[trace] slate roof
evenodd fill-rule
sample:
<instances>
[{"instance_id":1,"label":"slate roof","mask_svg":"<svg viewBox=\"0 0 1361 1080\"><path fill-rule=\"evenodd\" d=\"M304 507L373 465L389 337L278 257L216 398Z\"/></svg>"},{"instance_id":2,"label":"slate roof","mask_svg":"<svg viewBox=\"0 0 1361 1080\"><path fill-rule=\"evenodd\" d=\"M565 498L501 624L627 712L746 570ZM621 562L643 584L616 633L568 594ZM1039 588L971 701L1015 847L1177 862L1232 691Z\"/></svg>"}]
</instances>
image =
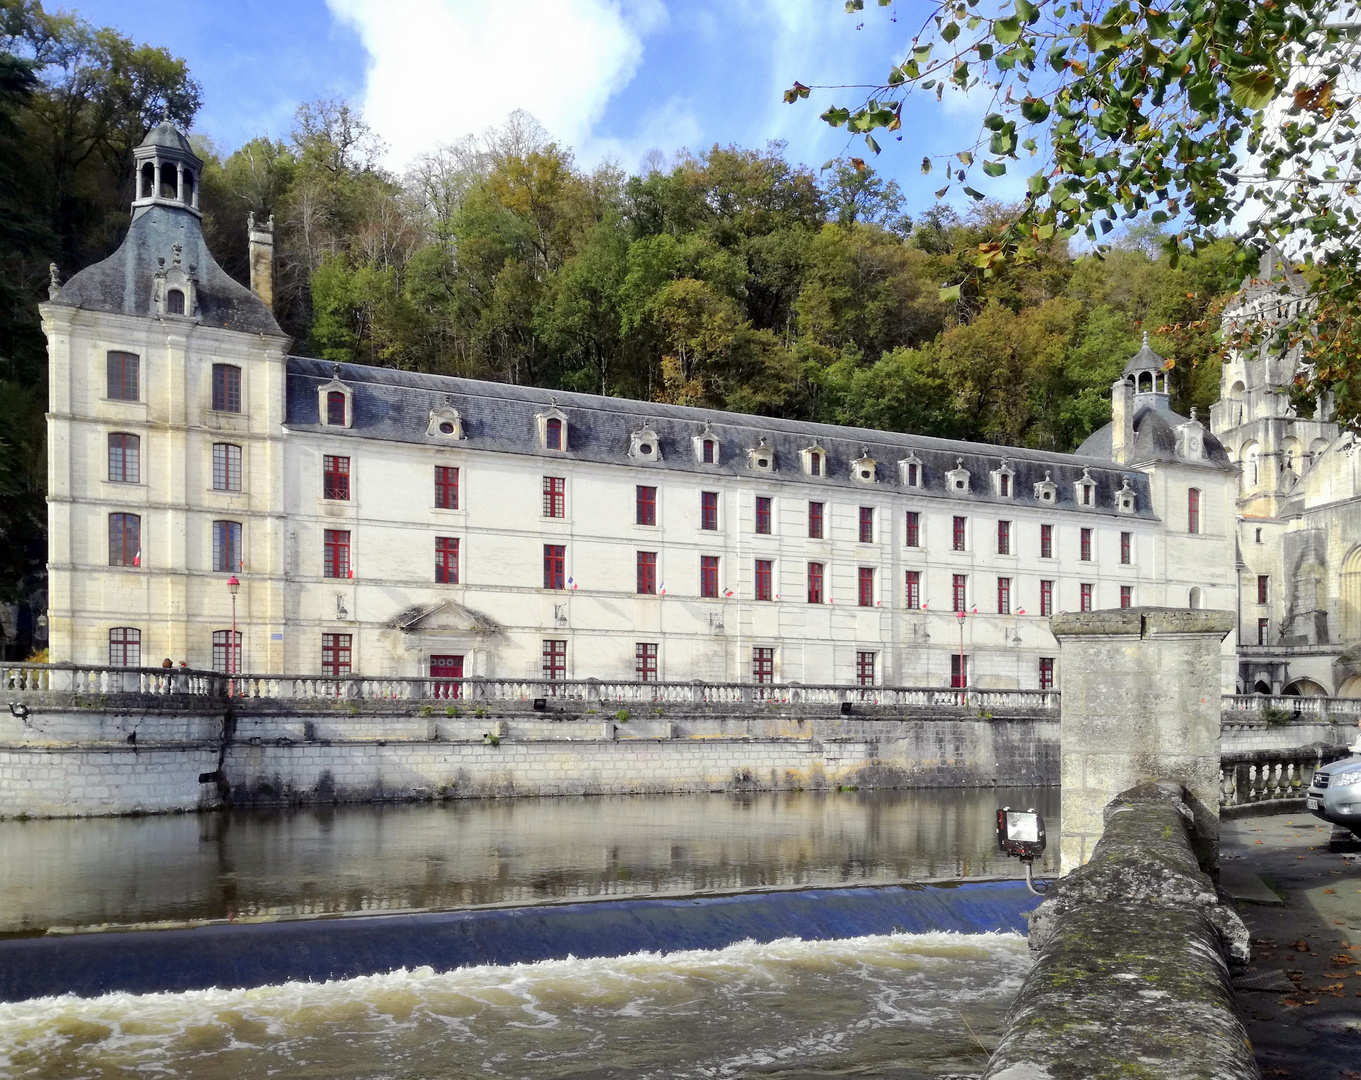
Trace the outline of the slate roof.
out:
<instances>
[{"instance_id":1,"label":"slate roof","mask_svg":"<svg viewBox=\"0 0 1361 1080\"><path fill-rule=\"evenodd\" d=\"M1188 464L1187 459L1178 456L1176 427L1189 419L1174 412L1163 403L1165 396L1146 394L1138 397L1164 399L1138 408L1134 416L1135 446L1131 461L1137 463L1162 461ZM1078 449L1076 454L1112 460L1113 424L1108 423L1088 437ZM1203 434L1204 457L1201 463L1225 471L1233 471L1234 466L1220 441L1207 428Z\"/></svg>"},{"instance_id":2,"label":"slate roof","mask_svg":"<svg viewBox=\"0 0 1361 1080\"><path fill-rule=\"evenodd\" d=\"M163 120L151 128L139 146L158 146L171 148L179 150L193 157L195 161L199 160L192 149L191 145L187 139L170 120Z\"/></svg>"},{"instance_id":3,"label":"slate roof","mask_svg":"<svg viewBox=\"0 0 1361 1080\"><path fill-rule=\"evenodd\" d=\"M152 289L159 258L172 265L174 244L182 246L182 264L196 273L197 318L200 324L250 333L284 336L269 308L247 288L232 279L219 267L204 242L199 216L186 209L159 203L146 208L134 218L123 242L113 255L73 275L50 302L58 306L146 317L153 314Z\"/></svg>"},{"instance_id":4,"label":"slate roof","mask_svg":"<svg viewBox=\"0 0 1361 1080\"><path fill-rule=\"evenodd\" d=\"M775 483L794 482L821 489L897 490L919 496L1050 507L1099 514L1114 514L1114 496L1126 477L1137 496L1135 517L1153 518L1148 476L1105 459L756 416L373 367L291 357L287 361L286 427L338 438L372 439L475 451L482 449L559 460L586 461L663 471L753 477L764 476L748 468L746 452L764 437L776 460ZM318 388L332 380L334 372L353 394L352 428L320 425ZM543 450L538 443L535 416L554 402L568 418L568 449L564 452ZM450 405L459 411L466 439L456 443L427 433L431 410ZM629 458L630 435L647 424L657 433L663 456L658 463ZM692 442L708 422L720 446L719 465L697 463ZM851 464L865 448L876 461L878 484L867 486L851 481ZM905 488L900 482L898 461L914 453L923 465L923 490ZM1006 457L1013 471L1014 499L993 496L990 474ZM827 452L826 476L805 475L800 453L815 443ZM960 460L971 475L970 495L947 492L945 475ZM1074 486L1087 468L1097 488L1095 506L1077 505ZM1040 503L1033 489L1048 473L1057 487L1055 503Z\"/></svg>"},{"instance_id":5,"label":"slate roof","mask_svg":"<svg viewBox=\"0 0 1361 1080\"><path fill-rule=\"evenodd\" d=\"M1148 341L1148 335L1145 331L1141 348L1129 359L1122 372L1122 377L1146 371L1162 371L1166 364L1166 360L1151 348Z\"/></svg>"}]
</instances>

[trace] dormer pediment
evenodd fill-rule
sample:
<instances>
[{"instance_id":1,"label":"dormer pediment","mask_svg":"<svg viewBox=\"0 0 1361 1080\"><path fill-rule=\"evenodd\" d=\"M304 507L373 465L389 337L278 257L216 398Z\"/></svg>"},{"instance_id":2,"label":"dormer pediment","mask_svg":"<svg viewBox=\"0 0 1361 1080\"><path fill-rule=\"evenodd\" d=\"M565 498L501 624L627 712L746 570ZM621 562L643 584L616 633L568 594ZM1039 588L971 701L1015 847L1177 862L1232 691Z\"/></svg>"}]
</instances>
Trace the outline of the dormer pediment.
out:
<instances>
[{"instance_id":1,"label":"dormer pediment","mask_svg":"<svg viewBox=\"0 0 1361 1080\"><path fill-rule=\"evenodd\" d=\"M1131 487L1129 477L1123 477L1121 487L1117 493L1115 499L1117 511L1122 514L1134 514L1137 510L1137 495Z\"/></svg>"},{"instance_id":2,"label":"dormer pediment","mask_svg":"<svg viewBox=\"0 0 1361 1080\"><path fill-rule=\"evenodd\" d=\"M964 468L962 457L957 457L955 468L946 472L946 487L948 492L952 494L966 494L970 493L971 475L968 470Z\"/></svg>"},{"instance_id":3,"label":"dormer pediment","mask_svg":"<svg viewBox=\"0 0 1361 1080\"><path fill-rule=\"evenodd\" d=\"M747 450L748 466L752 471L764 473L774 473L776 465L775 453L763 435L756 446Z\"/></svg>"},{"instance_id":4,"label":"dormer pediment","mask_svg":"<svg viewBox=\"0 0 1361 1080\"><path fill-rule=\"evenodd\" d=\"M1034 496L1037 501L1047 504L1055 504L1057 500L1057 484L1052 481L1052 473L1047 470L1044 479L1034 484L1033 489Z\"/></svg>"},{"instance_id":5,"label":"dormer pediment","mask_svg":"<svg viewBox=\"0 0 1361 1080\"><path fill-rule=\"evenodd\" d=\"M181 244L173 245L171 265L167 266L164 257L157 258L158 266L153 275L152 304L157 315L187 318L195 318L198 312L197 289L197 267L191 266L186 269L182 261L183 254Z\"/></svg>"},{"instance_id":6,"label":"dormer pediment","mask_svg":"<svg viewBox=\"0 0 1361 1080\"><path fill-rule=\"evenodd\" d=\"M1205 459L1204 427L1196 417L1196 411L1193 407L1190 420L1176 426L1177 456L1187 460L1199 461Z\"/></svg>"},{"instance_id":7,"label":"dormer pediment","mask_svg":"<svg viewBox=\"0 0 1361 1080\"><path fill-rule=\"evenodd\" d=\"M704 465L719 465L721 457L719 437L712 431L710 423L706 422L702 431L692 438L692 445L696 463Z\"/></svg>"},{"instance_id":8,"label":"dormer pediment","mask_svg":"<svg viewBox=\"0 0 1361 1080\"><path fill-rule=\"evenodd\" d=\"M459 441L465 438L460 412L450 404L431 409L426 434L430 437L453 441Z\"/></svg>"},{"instance_id":9,"label":"dormer pediment","mask_svg":"<svg viewBox=\"0 0 1361 1080\"><path fill-rule=\"evenodd\" d=\"M320 423L329 427L351 428L353 419L353 392L339 377L339 368L336 364L332 379L318 387L318 412Z\"/></svg>"},{"instance_id":10,"label":"dormer pediment","mask_svg":"<svg viewBox=\"0 0 1361 1080\"><path fill-rule=\"evenodd\" d=\"M809 476L820 477L827 475L827 451L820 445L815 443L802 450L800 455L804 474Z\"/></svg>"},{"instance_id":11,"label":"dormer pediment","mask_svg":"<svg viewBox=\"0 0 1361 1080\"><path fill-rule=\"evenodd\" d=\"M990 476L993 494L1001 498L1014 498L1014 482L1015 472L1007 458L1002 458L997 469L991 471Z\"/></svg>"},{"instance_id":12,"label":"dormer pediment","mask_svg":"<svg viewBox=\"0 0 1361 1080\"><path fill-rule=\"evenodd\" d=\"M647 462L657 462L662 460L662 452L659 437L649 422L645 422L643 426L630 433L630 444L628 456L636 461Z\"/></svg>"},{"instance_id":13,"label":"dormer pediment","mask_svg":"<svg viewBox=\"0 0 1361 1080\"><path fill-rule=\"evenodd\" d=\"M1087 507L1095 507L1097 503L1096 494L1096 485L1089 468L1084 467L1081 477L1074 484L1074 497L1076 505Z\"/></svg>"},{"instance_id":14,"label":"dormer pediment","mask_svg":"<svg viewBox=\"0 0 1361 1080\"><path fill-rule=\"evenodd\" d=\"M921 488L925 486L924 463L913 451L898 461L900 484L910 488Z\"/></svg>"},{"instance_id":15,"label":"dormer pediment","mask_svg":"<svg viewBox=\"0 0 1361 1080\"><path fill-rule=\"evenodd\" d=\"M851 462L851 479L853 483L865 485L877 483L877 462L870 454L867 447L862 447L860 456Z\"/></svg>"},{"instance_id":16,"label":"dormer pediment","mask_svg":"<svg viewBox=\"0 0 1361 1080\"><path fill-rule=\"evenodd\" d=\"M569 419L566 413L558 409L555 398L550 400L550 406L535 414L536 432L540 448L552 452L565 452L569 445Z\"/></svg>"}]
</instances>

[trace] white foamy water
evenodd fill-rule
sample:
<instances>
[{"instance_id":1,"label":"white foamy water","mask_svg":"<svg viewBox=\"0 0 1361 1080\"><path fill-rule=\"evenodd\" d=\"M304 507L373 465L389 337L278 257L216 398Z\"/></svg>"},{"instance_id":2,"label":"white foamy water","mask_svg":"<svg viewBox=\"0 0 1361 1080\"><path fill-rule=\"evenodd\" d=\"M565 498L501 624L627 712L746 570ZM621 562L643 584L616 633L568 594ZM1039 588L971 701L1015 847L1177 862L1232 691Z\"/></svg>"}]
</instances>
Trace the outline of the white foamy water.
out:
<instances>
[{"instance_id":1,"label":"white foamy water","mask_svg":"<svg viewBox=\"0 0 1361 1080\"><path fill-rule=\"evenodd\" d=\"M683 1078L876 1076L905 1078L979 1075L1000 1032L1005 1012L1030 964L1024 937L1012 934L941 934L877 936L830 942L741 943L724 949L464 969L440 974L426 968L321 984L292 983L249 990L51 998L0 1006L0 1074L7 1079L100 1080L107 1078L364 1078L370 1080L459 1080L463 1078Z\"/></svg>"}]
</instances>

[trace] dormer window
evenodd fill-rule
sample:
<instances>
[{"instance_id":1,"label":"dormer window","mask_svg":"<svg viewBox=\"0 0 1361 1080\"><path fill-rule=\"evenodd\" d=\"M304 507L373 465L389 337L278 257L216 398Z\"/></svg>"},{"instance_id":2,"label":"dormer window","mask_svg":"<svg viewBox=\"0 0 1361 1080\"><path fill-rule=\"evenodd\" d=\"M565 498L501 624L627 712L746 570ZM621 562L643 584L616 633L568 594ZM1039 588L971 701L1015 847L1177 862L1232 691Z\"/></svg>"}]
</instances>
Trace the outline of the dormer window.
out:
<instances>
[{"instance_id":1,"label":"dormer window","mask_svg":"<svg viewBox=\"0 0 1361 1080\"><path fill-rule=\"evenodd\" d=\"M702 463L709 464L717 464L717 444L715 440L711 439L706 439L702 441L701 459Z\"/></svg>"},{"instance_id":2,"label":"dormer window","mask_svg":"<svg viewBox=\"0 0 1361 1080\"><path fill-rule=\"evenodd\" d=\"M877 461L870 455L867 447L861 447L861 456L851 462L851 478L853 483L864 484L873 484L877 482Z\"/></svg>"},{"instance_id":3,"label":"dormer window","mask_svg":"<svg viewBox=\"0 0 1361 1080\"><path fill-rule=\"evenodd\" d=\"M181 289L173 288L166 291L166 310L168 314L179 315L185 315L185 300L184 293Z\"/></svg>"},{"instance_id":4,"label":"dormer window","mask_svg":"<svg viewBox=\"0 0 1361 1080\"><path fill-rule=\"evenodd\" d=\"M464 438L460 414L457 409L451 406L444 406L431 410L426 434L430 437L437 437L456 441Z\"/></svg>"},{"instance_id":5,"label":"dormer window","mask_svg":"<svg viewBox=\"0 0 1361 1080\"><path fill-rule=\"evenodd\" d=\"M998 468L990 473L992 484L993 494L1001 498L1012 498L1014 486L1014 472L1007 458L1003 458Z\"/></svg>"},{"instance_id":6,"label":"dormer window","mask_svg":"<svg viewBox=\"0 0 1361 1080\"><path fill-rule=\"evenodd\" d=\"M318 388L318 405L321 422L328 427L348 428L352 426L352 397L350 389L338 379L338 364L335 369L336 373L330 381Z\"/></svg>"},{"instance_id":7,"label":"dormer window","mask_svg":"<svg viewBox=\"0 0 1361 1080\"><path fill-rule=\"evenodd\" d=\"M757 447L747 450L749 466L754 472L770 473L774 471L775 465L774 451L768 445L764 436L759 442Z\"/></svg>"},{"instance_id":8,"label":"dormer window","mask_svg":"<svg viewBox=\"0 0 1361 1080\"><path fill-rule=\"evenodd\" d=\"M186 268L182 263L183 248L179 243L172 245L172 262L167 268L165 257L158 257L157 268L153 276L152 297L157 313L162 315L193 316L196 311L196 266Z\"/></svg>"},{"instance_id":9,"label":"dormer window","mask_svg":"<svg viewBox=\"0 0 1361 1080\"><path fill-rule=\"evenodd\" d=\"M900 477L900 481L904 486L912 488L920 488L924 486L924 467L922 461L913 453L912 453L898 462Z\"/></svg>"},{"instance_id":10,"label":"dormer window","mask_svg":"<svg viewBox=\"0 0 1361 1080\"><path fill-rule=\"evenodd\" d=\"M1033 488L1034 496L1038 501L1049 504L1055 503L1057 495L1057 486L1052 480L1052 475L1051 471L1046 471L1044 480L1036 483Z\"/></svg>"},{"instance_id":11,"label":"dormer window","mask_svg":"<svg viewBox=\"0 0 1361 1080\"><path fill-rule=\"evenodd\" d=\"M1116 494L1116 506L1119 513L1124 514L1133 514L1136 510L1136 493L1131 489L1129 478L1125 476L1122 480L1122 486Z\"/></svg>"},{"instance_id":12,"label":"dormer window","mask_svg":"<svg viewBox=\"0 0 1361 1080\"><path fill-rule=\"evenodd\" d=\"M1176 428L1178 456L1190 460L1202 460L1204 456L1204 426L1197 420L1196 411L1193 407L1189 420ZM1287 468L1291 467L1287 462Z\"/></svg>"},{"instance_id":13,"label":"dormer window","mask_svg":"<svg viewBox=\"0 0 1361 1080\"><path fill-rule=\"evenodd\" d=\"M569 432L566 414L557 408L554 399L549 408L535 416L541 448L549 451L562 452L568 448Z\"/></svg>"},{"instance_id":14,"label":"dormer window","mask_svg":"<svg viewBox=\"0 0 1361 1080\"><path fill-rule=\"evenodd\" d=\"M826 465L827 459L825 450L821 446L814 444L801 452L803 466L806 476L821 477L826 475Z\"/></svg>"},{"instance_id":15,"label":"dormer window","mask_svg":"<svg viewBox=\"0 0 1361 1080\"><path fill-rule=\"evenodd\" d=\"M1094 506L1096 502L1095 483L1090 474L1089 469L1084 468L1082 476L1075 484L1075 501L1082 506Z\"/></svg>"},{"instance_id":16,"label":"dormer window","mask_svg":"<svg viewBox=\"0 0 1361 1080\"><path fill-rule=\"evenodd\" d=\"M962 457L957 457L955 469L946 472L946 483L947 491L952 494L969 494L971 478L969 471L963 467Z\"/></svg>"},{"instance_id":17,"label":"dormer window","mask_svg":"<svg viewBox=\"0 0 1361 1080\"><path fill-rule=\"evenodd\" d=\"M630 443L629 456L634 459L645 462L661 461L662 457L659 437L649 423L630 434Z\"/></svg>"},{"instance_id":18,"label":"dormer window","mask_svg":"<svg viewBox=\"0 0 1361 1080\"><path fill-rule=\"evenodd\" d=\"M705 465L717 465L720 461L720 448L717 436L712 432L710 424L706 422L703 430L691 439L696 462Z\"/></svg>"}]
</instances>

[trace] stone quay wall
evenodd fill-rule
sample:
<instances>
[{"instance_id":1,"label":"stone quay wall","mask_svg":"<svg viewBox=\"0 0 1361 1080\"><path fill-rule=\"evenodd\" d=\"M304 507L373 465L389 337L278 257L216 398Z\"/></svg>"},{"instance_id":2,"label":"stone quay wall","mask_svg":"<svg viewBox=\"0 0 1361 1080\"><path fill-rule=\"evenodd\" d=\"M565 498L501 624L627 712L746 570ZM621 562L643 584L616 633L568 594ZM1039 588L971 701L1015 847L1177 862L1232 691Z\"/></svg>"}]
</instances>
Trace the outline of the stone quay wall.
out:
<instances>
[{"instance_id":1,"label":"stone quay wall","mask_svg":"<svg viewBox=\"0 0 1361 1080\"><path fill-rule=\"evenodd\" d=\"M0 816L75 816L290 804L477 797L882 787L1025 786L1055 784L1059 771L1056 715L979 715L976 710L939 708L927 716L884 715L885 709L856 709L849 717L824 707L766 706L745 711L721 706L655 709L643 717L624 710L535 712L531 707L496 709L340 703L315 704L252 702L227 707L146 699L137 707L109 708L108 703L31 705L26 717L0 715Z\"/></svg>"},{"instance_id":2,"label":"stone quay wall","mask_svg":"<svg viewBox=\"0 0 1361 1080\"><path fill-rule=\"evenodd\" d=\"M1236 1012L1229 967L1248 963L1250 935L1234 910L1221 902L1214 885L1195 857L1189 831L1194 815L1180 784L1150 783L1123 791L1105 807L1105 829L1089 861L1052 885L1030 919L1029 947L1037 959L1011 1008L1006 1032L990 1061L983 1080L1144 1077L1171 1080L1212 1077L1222 1080L1257 1080L1258 1071L1246 1032Z\"/></svg>"}]
</instances>

